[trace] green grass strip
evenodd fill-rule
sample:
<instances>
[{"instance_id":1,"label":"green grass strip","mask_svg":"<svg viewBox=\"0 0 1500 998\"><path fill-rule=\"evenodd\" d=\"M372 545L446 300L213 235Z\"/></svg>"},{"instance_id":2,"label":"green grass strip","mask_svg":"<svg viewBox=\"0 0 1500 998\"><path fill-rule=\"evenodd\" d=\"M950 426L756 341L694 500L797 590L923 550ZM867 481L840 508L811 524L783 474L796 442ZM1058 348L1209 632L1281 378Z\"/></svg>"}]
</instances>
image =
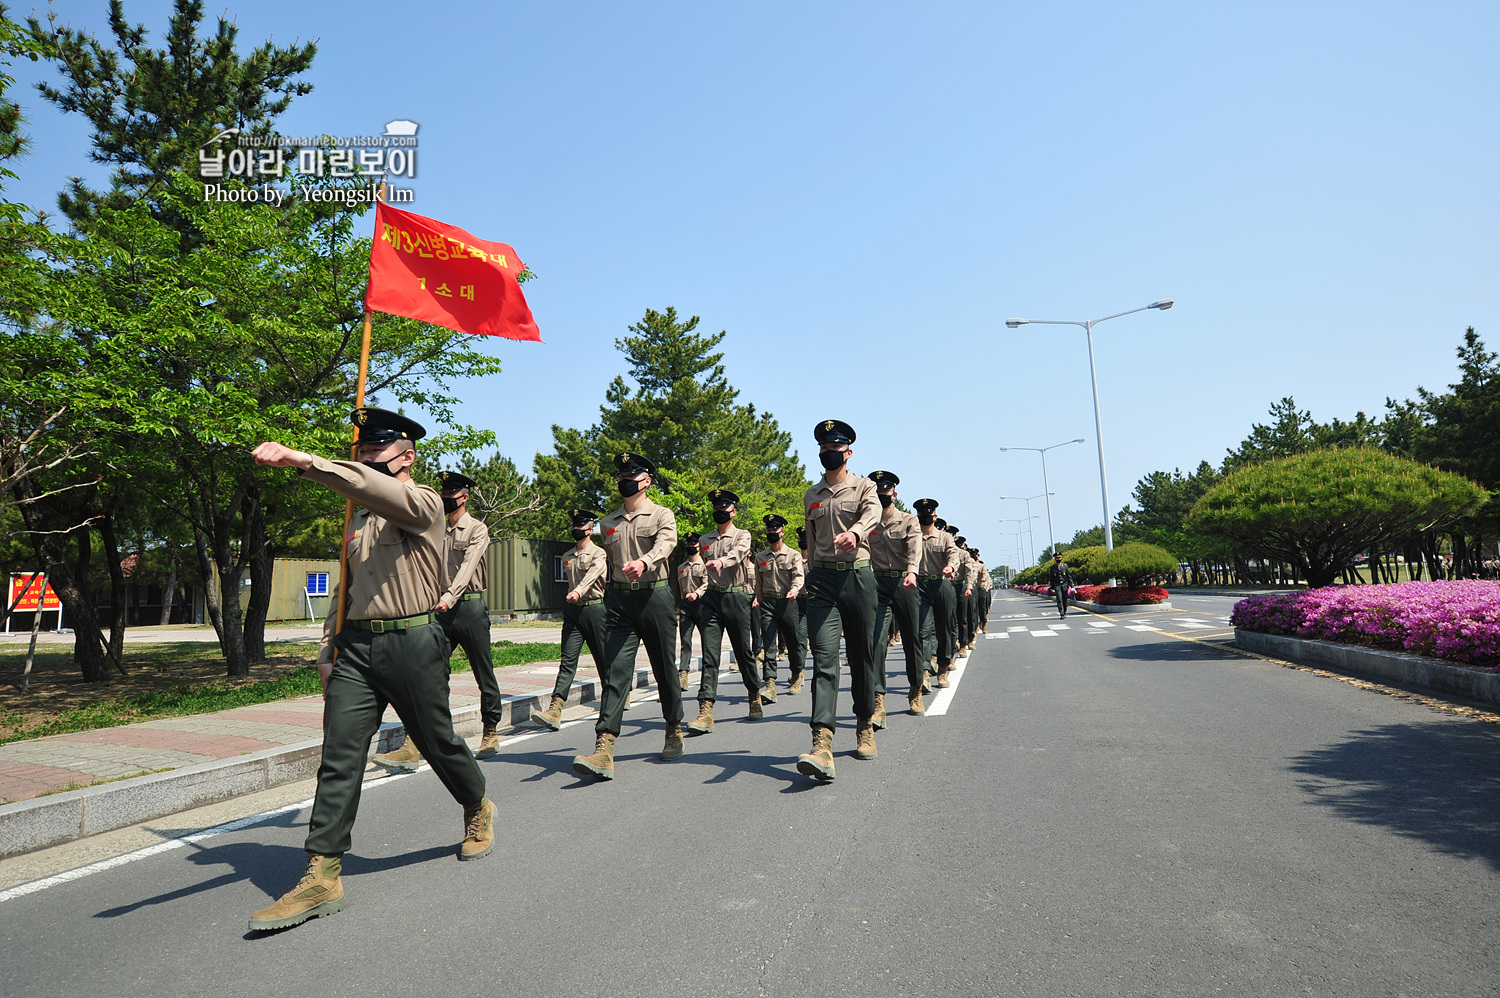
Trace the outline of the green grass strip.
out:
<instances>
[{"instance_id":1,"label":"green grass strip","mask_svg":"<svg viewBox=\"0 0 1500 998\"><path fill-rule=\"evenodd\" d=\"M43 723L24 726L23 715L17 711L0 718L0 746L10 742L136 723L152 719L210 713L269 702L320 694L321 681L315 667L305 667L272 680L265 680L233 687L222 681L199 684L183 684L162 690L106 700L90 706L63 711ZM542 642L518 644L502 641L491 646L494 667L554 661L560 657L560 644ZM454 672L469 672L472 668L461 650L456 650L451 662Z\"/></svg>"}]
</instances>

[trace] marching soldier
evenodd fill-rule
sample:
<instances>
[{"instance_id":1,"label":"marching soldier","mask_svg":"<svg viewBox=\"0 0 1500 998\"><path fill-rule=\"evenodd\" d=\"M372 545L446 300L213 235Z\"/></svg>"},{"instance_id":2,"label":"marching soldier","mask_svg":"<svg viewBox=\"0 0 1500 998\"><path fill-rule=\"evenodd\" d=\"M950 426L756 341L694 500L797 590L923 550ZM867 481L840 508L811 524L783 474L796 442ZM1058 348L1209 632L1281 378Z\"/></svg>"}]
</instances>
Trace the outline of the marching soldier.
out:
<instances>
[{"instance_id":1,"label":"marching soldier","mask_svg":"<svg viewBox=\"0 0 1500 998\"><path fill-rule=\"evenodd\" d=\"M606 670L596 731L596 745L593 755L574 757L573 770L605 781L614 777L614 750L640 644L644 641L658 689L665 726L662 760L673 760L682 754L682 717L681 688L674 660L674 624L668 575L670 555L677 543L676 520L672 511L649 500L647 490L657 476L655 465L641 455L625 452L615 458L618 488L625 502L599 524L609 567L605 604L605 655Z\"/></svg>"},{"instance_id":2,"label":"marching soldier","mask_svg":"<svg viewBox=\"0 0 1500 998\"><path fill-rule=\"evenodd\" d=\"M987 623L992 604L993 579L987 566L980 558L979 549L971 548L970 553L975 561L975 566L977 587L975 593L977 603L976 618L978 625L978 633L987 633Z\"/></svg>"},{"instance_id":3,"label":"marching soldier","mask_svg":"<svg viewBox=\"0 0 1500 998\"><path fill-rule=\"evenodd\" d=\"M549 705L546 711L533 710L530 715L531 721L555 731L560 729L568 695L575 678L582 648L586 643L599 675L602 689L607 671L604 597L608 562L604 550L591 540L597 516L589 510L574 509L570 512L575 550L564 558L563 565L568 587L564 609L559 673Z\"/></svg>"},{"instance_id":4,"label":"marching soldier","mask_svg":"<svg viewBox=\"0 0 1500 998\"><path fill-rule=\"evenodd\" d=\"M765 687L774 692L779 660L778 639L783 642L787 651L790 673L789 695L800 689L804 667L804 654L800 634L799 598L806 582L803 557L784 543L785 518L777 514L768 514L764 519L769 546L755 555L757 596L763 615L763 632L762 639Z\"/></svg>"},{"instance_id":5,"label":"marching soldier","mask_svg":"<svg viewBox=\"0 0 1500 998\"><path fill-rule=\"evenodd\" d=\"M967 553L958 542L958 528L949 523L944 529L953 539L959 554L959 565L955 572L951 581L954 591L954 632L956 645L954 659L961 658L967 653L967 620L965 592L968 586L969 560ZM950 685L946 676L940 676L938 686L946 687Z\"/></svg>"},{"instance_id":6,"label":"marching soldier","mask_svg":"<svg viewBox=\"0 0 1500 998\"><path fill-rule=\"evenodd\" d=\"M340 858L350 848L369 745L387 705L393 706L446 789L463 808L465 832L457 854L461 860L478 859L492 851L495 807L485 795L485 779L466 743L454 732L449 705L448 642L432 611L442 596L446 523L439 493L410 479L416 441L426 434L420 424L400 414L363 407L350 416L358 429L358 461L331 461L272 442L262 442L252 453L259 465L299 468L306 478L360 504L347 537L348 569L325 622L317 663L324 687L324 742L306 848L310 862L301 881L273 905L250 916L250 930L280 930L344 908ZM340 600L347 609L343 629L334 634Z\"/></svg>"},{"instance_id":7,"label":"marching soldier","mask_svg":"<svg viewBox=\"0 0 1500 998\"><path fill-rule=\"evenodd\" d=\"M1068 594L1074 583L1070 568L1063 559L1060 551L1054 554L1054 562L1049 571L1049 580L1058 608L1060 619L1066 617L1068 606Z\"/></svg>"},{"instance_id":8,"label":"marching soldier","mask_svg":"<svg viewBox=\"0 0 1500 998\"><path fill-rule=\"evenodd\" d=\"M880 509L874 482L847 469L856 432L841 420L826 420L814 427L825 475L804 494L810 554L808 625L813 664L812 750L797 759L798 771L821 780L831 780L835 777L832 749L840 675L839 648L841 634L846 647L857 726L856 758L873 759L877 753L872 722L876 704L875 660L872 647L877 599L875 581L870 565L869 534L879 519Z\"/></svg>"},{"instance_id":9,"label":"marching soldier","mask_svg":"<svg viewBox=\"0 0 1500 998\"><path fill-rule=\"evenodd\" d=\"M961 551L964 564L964 589L962 595L964 628L962 634L965 655L971 653L977 630L976 612L977 608L977 565L967 544L966 538L960 535L955 537L955 542Z\"/></svg>"},{"instance_id":10,"label":"marching soldier","mask_svg":"<svg viewBox=\"0 0 1500 998\"><path fill-rule=\"evenodd\" d=\"M699 715L686 728L691 735L709 734L714 728L713 708L716 700L723 638L726 630L749 697L749 718L763 718L762 699L774 702L774 690L769 698L764 698L752 645L751 596L747 590L752 557L750 533L732 523L739 497L728 489L714 489L709 495L717 528L699 538L699 548L704 556L707 575L707 589L702 598L702 662L699 693Z\"/></svg>"},{"instance_id":11,"label":"marching soldier","mask_svg":"<svg viewBox=\"0 0 1500 998\"><path fill-rule=\"evenodd\" d=\"M446 518L445 553L446 589L435 610L451 649L456 644L464 649L481 693L482 738L475 757L487 758L497 754L499 744L498 726L503 718L501 694L492 663L489 611L485 601L489 536L487 525L467 514L469 490L478 484L456 471L442 471L437 475ZM422 757L409 733L400 747L392 752L374 756L371 761L388 768L415 772Z\"/></svg>"},{"instance_id":12,"label":"marching soldier","mask_svg":"<svg viewBox=\"0 0 1500 998\"><path fill-rule=\"evenodd\" d=\"M890 471L876 471L870 477L876 483L878 499L882 507L881 518L869 539L878 597L874 644L879 689L876 710L872 723L878 731L886 726L884 699L889 638L899 630L906 660L910 702L920 703L925 664L919 634L919 604L917 576L922 558L921 527L916 515L898 510L894 504L900 479Z\"/></svg>"},{"instance_id":13,"label":"marching soldier","mask_svg":"<svg viewBox=\"0 0 1500 998\"><path fill-rule=\"evenodd\" d=\"M798 631L799 641L805 657L809 652L807 625L807 611L809 595L806 583L806 576L811 566L807 538L807 527L797 527L799 553L803 562L804 574L804 583L797 597L798 617ZM789 695L801 693L802 687L802 676L792 681L787 691Z\"/></svg>"},{"instance_id":14,"label":"marching soldier","mask_svg":"<svg viewBox=\"0 0 1500 998\"><path fill-rule=\"evenodd\" d=\"M692 640L695 629L701 631L701 598L707 587L707 577L699 545L701 535L697 532L690 532L683 537L689 556L677 567L678 628L680 643L679 674L680 686L687 687L692 660Z\"/></svg>"},{"instance_id":15,"label":"marching soldier","mask_svg":"<svg viewBox=\"0 0 1500 998\"><path fill-rule=\"evenodd\" d=\"M956 643L953 603L955 595L949 582L958 570L959 556L951 535L937 526L941 519L934 516L939 503L932 499L920 499L914 505L922 532L922 559L918 574L919 600L919 624L923 655L941 685L945 685ZM925 713L921 698L917 697L911 704L912 713Z\"/></svg>"}]
</instances>

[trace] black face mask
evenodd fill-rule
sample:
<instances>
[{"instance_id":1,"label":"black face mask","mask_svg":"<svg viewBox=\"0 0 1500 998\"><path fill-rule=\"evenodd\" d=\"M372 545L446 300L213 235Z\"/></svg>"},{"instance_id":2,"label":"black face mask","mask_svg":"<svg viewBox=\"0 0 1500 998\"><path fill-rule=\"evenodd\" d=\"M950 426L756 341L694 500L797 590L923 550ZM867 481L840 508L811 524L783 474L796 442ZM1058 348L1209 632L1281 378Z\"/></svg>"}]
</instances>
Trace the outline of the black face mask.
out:
<instances>
[{"instance_id":1,"label":"black face mask","mask_svg":"<svg viewBox=\"0 0 1500 998\"><path fill-rule=\"evenodd\" d=\"M713 520L720 525L729 523L733 514L726 510L715 510L712 514Z\"/></svg>"},{"instance_id":2,"label":"black face mask","mask_svg":"<svg viewBox=\"0 0 1500 998\"><path fill-rule=\"evenodd\" d=\"M828 471L836 470L846 464L848 452L843 450L820 451L819 456L820 464Z\"/></svg>"},{"instance_id":3,"label":"black face mask","mask_svg":"<svg viewBox=\"0 0 1500 998\"><path fill-rule=\"evenodd\" d=\"M784 535L783 532L777 531L779 532L772 532L767 534L768 541L772 544L778 543L782 540Z\"/></svg>"},{"instance_id":4,"label":"black face mask","mask_svg":"<svg viewBox=\"0 0 1500 998\"><path fill-rule=\"evenodd\" d=\"M935 514L927 513L919 513L918 515L919 523L924 526L933 524L935 520Z\"/></svg>"},{"instance_id":5,"label":"black face mask","mask_svg":"<svg viewBox=\"0 0 1500 998\"><path fill-rule=\"evenodd\" d=\"M442 500L445 513L450 514L454 512L460 508L458 497L442 497Z\"/></svg>"},{"instance_id":6,"label":"black face mask","mask_svg":"<svg viewBox=\"0 0 1500 998\"><path fill-rule=\"evenodd\" d=\"M366 461L361 463L368 467L383 473L388 476L395 477L398 473L390 470L389 465L389 461L383 462Z\"/></svg>"},{"instance_id":7,"label":"black face mask","mask_svg":"<svg viewBox=\"0 0 1500 998\"><path fill-rule=\"evenodd\" d=\"M892 496L882 493L877 493L878 500L883 508L890 507L894 501Z\"/></svg>"},{"instance_id":8,"label":"black face mask","mask_svg":"<svg viewBox=\"0 0 1500 998\"><path fill-rule=\"evenodd\" d=\"M578 527L574 527L571 531L571 535L576 542L589 536L589 529Z\"/></svg>"},{"instance_id":9,"label":"black face mask","mask_svg":"<svg viewBox=\"0 0 1500 998\"><path fill-rule=\"evenodd\" d=\"M642 483L633 479L623 480L618 482L618 490L621 496L627 498L636 495L644 487Z\"/></svg>"}]
</instances>

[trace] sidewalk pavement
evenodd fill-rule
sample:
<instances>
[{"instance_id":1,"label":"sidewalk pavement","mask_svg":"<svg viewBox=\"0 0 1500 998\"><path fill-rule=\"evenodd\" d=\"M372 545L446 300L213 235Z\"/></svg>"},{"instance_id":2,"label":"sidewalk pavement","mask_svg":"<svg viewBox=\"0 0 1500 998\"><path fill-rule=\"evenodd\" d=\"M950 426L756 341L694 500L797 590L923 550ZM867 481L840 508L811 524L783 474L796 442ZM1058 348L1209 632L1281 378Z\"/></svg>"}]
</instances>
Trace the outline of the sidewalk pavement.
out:
<instances>
[{"instance_id":1,"label":"sidewalk pavement","mask_svg":"<svg viewBox=\"0 0 1500 998\"><path fill-rule=\"evenodd\" d=\"M314 776L321 756L323 698L314 696L0 745L0 859ZM496 671L503 698L502 730L530 727L530 710L545 706L557 680L557 662L502 667ZM467 739L480 735L479 690L472 673L455 673L450 680L450 702L456 732ZM601 686L586 648L567 701L573 706L598 699ZM394 711L388 709L370 747L371 754L396 748L406 735ZM517 642L558 639L556 630L508 628L496 635ZM648 689L653 681L644 647L638 654L632 689ZM726 648L720 674L739 675L731 652ZM697 670L700 648L695 634L693 668Z\"/></svg>"}]
</instances>

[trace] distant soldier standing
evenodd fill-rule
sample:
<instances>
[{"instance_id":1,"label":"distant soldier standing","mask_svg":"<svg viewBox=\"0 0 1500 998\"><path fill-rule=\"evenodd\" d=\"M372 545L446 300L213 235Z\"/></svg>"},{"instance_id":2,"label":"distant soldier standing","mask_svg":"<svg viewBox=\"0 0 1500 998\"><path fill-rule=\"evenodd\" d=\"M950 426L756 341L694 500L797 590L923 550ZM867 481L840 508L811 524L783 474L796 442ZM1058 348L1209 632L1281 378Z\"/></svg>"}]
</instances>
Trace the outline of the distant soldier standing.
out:
<instances>
[{"instance_id":1,"label":"distant soldier standing","mask_svg":"<svg viewBox=\"0 0 1500 998\"><path fill-rule=\"evenodd\" d=\"M563 566L568 588L564 606L559 673L549 705L545 711L533 710L530 715L531 721L555 731L560 729L568 695L575 678L583 645L587 645L602 684L607 671L604 595L608 563L604 550L591 541L596 515L590 510L572 509L571 514L571 534L575 543L574 551L564 557Z\"/></svg>"},{"instance_id":2,"label":"distant soldier standing","mask_svg":"<svg viewBox=\"0 0 1500 998\"><path fill-rule=\"evenodd\" d=\"M447 523L445 539L445 590L436 607L437 619L449 641L450 651L455 644L464 649L481 694L482 737L475 757L486 758L497 754L499 745L498 727L503 717L502 697L492 663L489 612L485 602L489 532L486 525L467 513L468 492L478 484L458 472L444 470L437 475ZM398 750L372 757L372 762L394 769L416 771L422 757L409 733Z\"/></svg>"},{"instance_id":3,"label":"distant soldier standing","mask_svg":"<svg viewBox=\"0 0 1500 998\"><path fill-rule=\"evenodd\" d=\"M655 466L641 455L625 452L616 456L617 484L625 503L599 523L610 569L605 598L605 673L593 755L574 757L574 771L603 780L614 778L614 750L640 644L644 641L658 689L666 731L661 759L673 760L682 754L682 716L681 689L673 653L675 641L672 596L668 588L668 558L677 544L676 519L672 511L649 500L647 490L656 476Z\"/></svg>"},{"instance_id":4,"label":"distant soldier standing","mask_svg":"<svg viewBox=\"0 0 1500 998\"><path fill-rule=\"evenodd\" d=\"M951 535L937 526L939 519L934 515L939 503L932 499L920 499L914 505L922 532L922 559L918 574L919 604L919 628L922 644L922 655L940 685L945 684L956 644L953 604L955 596L949 581L958 569L959 556ZM912 713L923 713L925 709L919 697L912 704Z\"/></svg>"},{"instance_id":5,"label":"distant soldier standing","mask_svg":"<svg viewBox=\"0 0 1500 998\"><path fill-rule=\"evenodd\" d=\"M761 681L752 648L752 596L748 591L752 554L750 533L732 523L737 510L738 496L728 489L714 489L709 494L717 529L701 536L699 543L707 574L707 589L702 598L702 667L698 698L700 713L686 728L691 735L709 734L714 728L713 708L716 701L723 636L727 632L749 699L748 717L763 718Z\"/></svg>"},{"instance_id":6,"label":"distant soldier standing","mask_svg":"<svg viewBox=\"0 0 1500 998\"><path fill-rule=\"evenodd\" d=\"M306 847L309 863L302 880L272 906L251 916L250 930L282 929L344 908L341 857L350 848L369 747L387 705L392 705L447 790L463 807L465 830L458 858L477 859L492 851L495 807L485 796L485 780L473 755L453 730L449 701L448 642L432 611L442 595L446 521L438 492L410 481L415 445L426 431L410 418L380 409L360 408L351 417L358 429L358 462L328 460L272 442L263 442L252 451L257 464L299 468L306 478L360 504L344 542L348 550L348 570L325 621L317 663L324 687L324 741ZM343 630L334 634L340 600L347 609Z\"/></svg>"},{"instance_id":7,"label":"distant soldier standing","mask_svg":"<svg viewBox=\"0 0 1500 998\"><path fill-rule=\"evenodd\" d=\"M801 687L804 657L798 599L805 585L805 569L801 554L783 543L787 520L778 514L768 514L764 519L769 546L755 555L757 596L763 615L762 645L764 660L763 671L765 686L774 692L778 666L778 637L785 645L789 661L790 677L789 694Z\"/></svg>"},{"instance_id":8,"label":"distant soldier standing","mask_svg":"<svg viewBox=\"0 0 1500 998\"><path fill-rule=\"evenodd\" d=\"M891 637L899 631L906 661L910 701L920 701L925 661L922 657L919 623L918 573L922 556L921 526L915 514L899 511L895 505L900 478L890 471L876 471L870 476L877 486L877 496L882 508L881 517L869 539L878 597L874 644L878 682L877 707L872 723L878 731L886 726L884 698L887 674L886 665Z\"/></svg>"},{"instance_id":9,"label":"distant soldier standing","mask_svg":"<svg viewBox=\"0 0 1500 998\"><path fill-rule=\"evenodd\" d=\"M1063 559L1060 551L1054 554L1054 562L1049 571L1049 580L1057 605L1060 618L1065 618L1068 610L1068 594L1074 583L1070 568Z\"/></svg>"},{"instance_id":10,"label":"distant soldier standing","mask_svg":"<svg viewBox=\"0 0 1500 998\"><path fill-rule=\"evenodd\" d=\"M679 674L680 686L687 687L692 660L692 647L694 630L701 630L701 598L707 587L707 575L699 547L700 533L691 531L684 538L688 556L677 568L677 580L678 624L680 643Z\"/></svg>"},{"instance_id":11,"label":"distant soldier standing","mask_svg":"<svg viewBox=\"0 0 1500 998\"><path fill-rule=\"evenodd\" d=\"M840 676L839 646L841 635L845 643L857 726L856 758L873 759L877 753L872 722L876 704L875 660L872 646L877 600L875 578L870 567L869 534L879 520L880 510L874 482L847 469L856 432L841 420L826 420L816 425L814 433L825 475L806 492L804 502L810 550L808 625L813 664L812 750L798 757L798 771L822 780L834 779L832 744Z\"/></svg>"}]
</instances>

